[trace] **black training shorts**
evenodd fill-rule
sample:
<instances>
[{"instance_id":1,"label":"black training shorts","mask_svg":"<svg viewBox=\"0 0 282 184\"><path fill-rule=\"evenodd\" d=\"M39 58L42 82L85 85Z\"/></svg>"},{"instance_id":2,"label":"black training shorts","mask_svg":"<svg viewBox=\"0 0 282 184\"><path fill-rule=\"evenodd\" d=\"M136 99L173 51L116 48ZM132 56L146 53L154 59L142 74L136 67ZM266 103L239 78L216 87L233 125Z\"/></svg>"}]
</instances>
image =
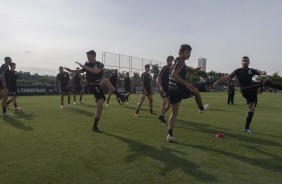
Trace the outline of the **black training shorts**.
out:
<instances>
[{"instance_id":1,"label":"black training shorts","mask_svg":"<svg viewBox=\"0 0 282 184\"><path fill-rule=\"evenodd\" d=\"M194 96L194 93L190 91L185 87L179 87L175 88L169 88L169 99L171 104L175 104L179 102L181 102L182 99L185 99L190 98Z\"/></svg>"},{"instance_id":2,"label":"black training shorts","mask_svg":"<svg viewBox=\"0 0 282 184\"><path fill-rule=\"evenodd\" d=\"M88 84L89 91L93 94L94 94L94 96L96 100L96 102L101 99L105 100L106 98L103 90L100 86L99 84L94 85L90 84Z\"/></svg>"},{"instance_id":3,"label":"black training shorts","mask_svg":"<svg viewBox=\"0 0 282 184\"><path fill-rule=\"evenodd\" d=\"M254 103L255 103L256 106L257 104L258 98L257 100L258 88L260 87L255 87L251 88L241 89L241 93L242 95L246 100L247 105Z\"/></svg>"},{"instance_id":4,"label":"black training shorts","mask_svg":"<svg viewBox=\"0 0 282 184\"><path fill-rule=\"evenodd\" d=\"M69 93L70 92L70 88L67 86L60 86L61 93Z\"/></svg>"},{"instance_id":5,"label":"black training shorts","mask_svg":"<svg viewBox=\"0 0 282 184\"><path fill-rule=\"evenodd\" d=\"M147 95L145 96L150 96L148 95L152 94L152 90L149 88L145 88L147 92ZM143 89L143 94L145 94L144 90Z\"/></svg>"},{"instance_id":6,"label":"black training shorts","mask_svg":"<svg viewBox=\"0 0 282 184\"><path fill-rule=\"evenodd\" d=\"M10 87L9 90L9 94L12 96L18 95L17 88L16 86L12 86L14 87Z\"/></svg>"}]
</instances>

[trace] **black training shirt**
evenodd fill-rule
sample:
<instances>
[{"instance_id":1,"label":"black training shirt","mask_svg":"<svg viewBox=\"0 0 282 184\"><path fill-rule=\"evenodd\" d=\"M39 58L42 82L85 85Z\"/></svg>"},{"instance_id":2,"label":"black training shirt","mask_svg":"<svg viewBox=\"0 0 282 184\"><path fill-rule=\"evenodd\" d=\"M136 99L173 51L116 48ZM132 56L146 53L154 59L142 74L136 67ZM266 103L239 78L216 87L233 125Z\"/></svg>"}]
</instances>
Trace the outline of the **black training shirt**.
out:
<instances>
[{"instance_id":1,"label":"black training shirt","mask_svg":"<svg viewBox=\"0 0 282 184\"><path fill-rule=\"evenodd\" d=\"M237 77L239 81L240 87L247 87L251 85L252 84L252 80L253 76L258 75L262 74L260 73L262 72L256 69L248 68L239 68L235 70L230 74L229 75L232 79L235 75Z\"/></svg>"},{"instance_id":2,"label":"black training shirt","mask_svg":"<svg viewBox=\"0 0 282 184\"><path fill-rule=\"evenodd\" d=\"M88 83L98 83L102 80L103 70L99 73L97 74L95 74L84 69L83 70L85 73L86 71L86 79ZM85 61L85 66L92 68L97 68L102 69L104 68L104 64L98 61L97 61L94 63L87 61L86 63Z\"/></svg>"},{"instance_id":3,"label":"black training shirt","mask_svg":"<svg viewBox=\"0 0 282 184\"><path fill-rule=\"evenodd\" d=\"M143 74L142 72L141 79L142 83L143 82L145 89L151 89L151 85L152 77L149 73L145 72Z\"/></svg>"},{"instance_id":4,"label":"black training shirt","mask_svg":"<svg viewBox=\"0 0 282 184\"><path fill-rule=\"evenodd\" d=\"M64 71L61 73L61 72L57 74L56 79L56 80L60 82L60 86L68 86L70 77L69 75L70 74Z\"/></svg>"},{"instance_id":5,"label":"black training shirt","mask_svg":"<svg viewBox=\"0 0 282 184\"><path fill-rule=\"evenodd\" d=\"M8 82L10 87L16 87L17 81L17 80L19 77L18 73L19 72L15 71L10 70L8 73Z\"/></svg>"},{"instance_id":6,"label":"black training shirt","mask_svg":"<svg viewBox=\"0 0 282 184\"><path fill-rule=\"evenodd\" d=\"M161 80L161 84L164 89L166 90L168 89L169 81L169 75L170 67L167 65L163 67L162 68L159 73L158 76Z\"/></svg>"},{"instance_id":7,"label":"black training shirt","mask_svg":"<svg viewBox=\"0 0 282 184\"><path fill-rule=\"evenodd\" d=\"M131 81L130 77L126 77L124 80L125 84L125 88L130 88L131 84Z\"/></svg>"},{"instance_id":8,"label":"black training shirt","mask_svg":"<svg viewBox=\"0 0 282 184\"><path fill-rule=\"evenodd\" d=\"M176 58L174 63L171 69L170 68L169 82L169 86L170 88L174 88L185 87L184 85L178 82L174 79L173 78L171 75L173 70L177 70L178 71L178 75L183 79L185 80L186 73L186 69L187 67L184 60L183 62L179 57L177 58Z\"/></svg>"},{"instance_id":9,"label":"black training shirt","mask_svg":"<svg viewBox=\"0 0 282 184\"><path fill-rule=\"evenodd\" d=\"M73 77L73 83L77 86L81 85L80 84L81 78L79 73L75 73Z\"/></svg>"},{"instance_id":10,"label":"black training shirt","mask_svg":"<svg viewBox=\"0 0 282 184\"><path fill-rule=\"evenodd\" d=\"M7 85L8 82L8 76L9 70L9 66L5 64L3 64L0 69L0 80L2 76L3 71L4 73L5 71L5 81Z\"/></svg>"}]
</instances>

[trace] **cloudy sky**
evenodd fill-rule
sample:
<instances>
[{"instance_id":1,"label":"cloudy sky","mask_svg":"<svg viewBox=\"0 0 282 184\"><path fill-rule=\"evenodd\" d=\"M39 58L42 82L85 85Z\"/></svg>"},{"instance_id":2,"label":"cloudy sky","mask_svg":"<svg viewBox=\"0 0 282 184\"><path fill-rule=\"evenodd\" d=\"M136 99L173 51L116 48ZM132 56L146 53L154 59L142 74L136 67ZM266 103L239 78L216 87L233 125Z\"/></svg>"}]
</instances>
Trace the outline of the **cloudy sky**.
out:
<instances>
[{"instance_id":1,"label":"cloudy sky","mask_svg":"<svg viewBox=\"0 0 282 184\"><path fill-rule=\"evenodd\" d=\"M190 44L193 48L191 57L187 64L193 66L197 66L197 59L201 57L207 58L207 71L215 71L229 73L240 66L240 58L246 55L250 57L251 61L250 67L265 70L270 74L277 72L282 76L282 0L276 0L78 0L0 0L0 58L10 56L17 65L17 70L34 73L56 75L59 66L67 66L73 68L77 66L74 61L86 61L85 52L92 49L96 51L98 60L102 60L102 51L110 52L162 61L169 55L177 56L179 47L183 43Z\"/></svg>"}]
</instances>

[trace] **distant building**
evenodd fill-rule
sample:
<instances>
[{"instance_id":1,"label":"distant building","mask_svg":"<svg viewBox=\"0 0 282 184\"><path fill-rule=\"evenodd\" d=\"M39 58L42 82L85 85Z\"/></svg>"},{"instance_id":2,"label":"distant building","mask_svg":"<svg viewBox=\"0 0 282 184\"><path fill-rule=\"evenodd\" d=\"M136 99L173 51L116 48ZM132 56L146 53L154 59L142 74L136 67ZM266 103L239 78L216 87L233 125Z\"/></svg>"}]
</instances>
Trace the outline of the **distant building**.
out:
<instances>
[{"instance_id":1,"label":"distant building","mask_svg":"<svg viewBox=\"0 0 282 184\"><path fill-rule=\"evenodd\" d=\"M201 70L205 72L206 72L206 67L207 59L205 58L199 58L198 61L198 67L199 67L203 68Z\"/></svg>"}]
</instances>

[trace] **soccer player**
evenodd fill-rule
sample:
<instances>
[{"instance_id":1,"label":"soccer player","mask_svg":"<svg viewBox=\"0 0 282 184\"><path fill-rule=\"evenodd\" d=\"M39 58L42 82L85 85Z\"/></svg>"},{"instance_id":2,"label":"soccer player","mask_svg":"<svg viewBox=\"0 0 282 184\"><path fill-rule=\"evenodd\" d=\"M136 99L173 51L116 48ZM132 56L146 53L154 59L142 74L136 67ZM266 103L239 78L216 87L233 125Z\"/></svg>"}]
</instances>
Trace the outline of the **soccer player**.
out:
<instances>
[{"instance_id":1,"label":"soccer player","mask_svg":"<svg viewBox=\"0 0 282 184\"><path fill-rule=\"evenodd\" d=\"M168 56L166 61L167 63L160 71L157 77L157 83L159 87L160 91L160 93L162 100L161 111L159 117L159 119L162 123L164 125L166 124L166 120L164 118L165 114L169 109L171 105L170 104L168 98L169 77L169 73L172 62L174 58L173 56Z\"/></svg>"},{"instance_id":2,"label":"soccer player","mask_svg":"<svg viewBox=\"0 0 282 184\"><path fill-rule=\"evenodd\" d=\"M16 69L16 63L11 63L10 65L11 69L8 73L9 92L12 97L11 99L7 101L7 108L9 104L13 101L13 103L16 111L17 110L22 110L20 109L22 108L18 107L16 99L17 99L17 80L19 77L18 72L14 69Z\"/></svg>"},{"instance_id":3,"label":"soccer player","mask_svg":"<svg viewBox=\"0 0 282 184\"><path fill-rule=\"evenodd\" d=\"M115 88L117 89L118 75L118 70L116 69L111 71L113 72L112 73L109 77L109 79L111 83L114 87ZM112 93L111 91L110 91L108 96L106 106L108 106ZM116 97L116 98L119 104L121 104L121 103L117 96Z\"/></svg>"},{"instance_id":4,"label":"soccer player","mask_svg":"<svg viewBox=\"0 0 282 184\"><path fill-rule=\"evenodd\" d=\"M153 94L151 86L152 77L149 72L150 72L150 66L151 65L147 64L145 66L145 72L142 73L141 78L141 85L143 92L141 95L140 99L137 105L136 114L135 112L134 116L139 116L139 112L142 105L145 99L145 97L147 97L149 101L150 113L150 114L154 115L157 113L153 112L153 97L152 99Z\"/></svg>"},{"instance_id":5,"label":"soccer player","mask_svg":"<svg viewBox=\"0 0 282 184\"><path fill-rule=\"evenodd\" d=\"M126 76L124 80L124 86L125 84L124 88L125 86L125 92L129 94L127 100L126 100L128 104L128 99L131 92L131 80L129 75L129 71L128 73L127 71Z\"/></svg>"},{"instance_id":6,"label":"soccer player","mask_svg":"<svg viewBox=\"0 0 282 184\"><path fill-rule=\"evenodd\" d=\"M166 140L169 142L173 142L174 140L173 134L173 130L181 101L182 99L191 98L193 95L195 98L195 100L199 108L199 112L202 113L208 109L208 105L203 105L202 100L202 99L198 90L193 84L185 80L186 73L189 72L194 72L199 70L202 68L194 68L187 66L186 67L185 60L189 60L191 53L192 49L190 45L184 44L180 46L179 53L179 57L176 58L174 63L172 67L171 68L169 78L169 99L171 106L172 109L168 124L168 134Z\"/></svg>"},{"instance_id":7,"label":"soccer player","mask_svg":"<svg viewBox=\"0 0 282 184\"><path fill-rule=\"evenodd\" d=\"M76 94L79 94L80 95L80 99L79 100L81 104L83 104L82 100L83 94L83 89L81 83L81 74L79 73L74 73L73 77L72 78L72 83L74 90L74 95L73 93L74 97L73 95L74 99L74 104L76 104ZM77 67L76 70L78 70L81 68Z\"/></svg>"},{"instance_id":8,"label":"soccer player","mask_svg":"<svg viewBox=\"0 0 282 184\"><path fill-rule=\"evenodd\" d=\"M6 108L8 97L9 92L8 87L8 80L9 66L11 62L12 64L12 59L9 57L5 57L4 59L5 63L3 64L2 65L0 69L0 100L2 99L2 108L3 116L7 116L10 115L6 112Z\"/></svg>"},{"instance_id":9,"label":"soccer player","mask_svg":"<svg viewBox=\"0 0 282 184\"><path fill-rule=\"evenodd\" d=\"M98 123L100 119L102 112L103 108L103 104L106 98L104 93L103 88L106 88L111 91L123 102L125 102L127 95L121 95L111 83L108 78L102 78L103 74L104 64L96 60L96 52L93 50L91 50L86 53L87 55L88 60L84 65L78 62L75 62L83 69L76 70L72 70L68 68L65 67L66 70L70 72L74 72L81 73L86 72L86 77L89 89L90 92L94 94L94 96L96 99L96 110L94 124L92 130L96 132L101 132L101 131L98 127Z\"/></svg>"},{"instance_id":10,"label":"soccer player","mask_svg":"<svg viewBox=\"0 0 282 184\"><path fill-rule=\"evenodd\" d=\"M56 77L56 87L58 86L58 82L60 83L61 97L61 108L63 108L64 104L64 96L67 95L68 97L68 108L70 105L70 76L68 72L65 72L63 67L61 65L59 68L59 72Z\"/></svg>"},{"instance_id":11,"label":"soccer player","mask_svg":"<svg viewBox=\"0 0 282 184\"><path fill-rule=\"evenodd\" d=\"M251 68L249 68L250 61L248 57L244 56L243 58L242 56L241 63L242 67L235 70L230 74L218 80L214 83L214 86L227 81L231 79L236 76L239 82L241 93L242 95L246 100L248 108L247 119L246 117L245 128L242 130L245 132L252 133L254 132L250 129L250 125L252 121L256 106L258 101L257 96L258 88L264 85L274 88L278 89L282 89L282 86L275 84L268 80L263 79L262 81L258 82L256 82L252 81L253 76L258 75L266 75L266 72Z\"/></svg>"},{"instance_id":12,"label":"soccer player","mask_svg":"<svg viewBox=\"0 0 282 184\"><path fill-rule=\"evenodd\" d=\"M230 105L230 104L234 105L235 88L235 81L231 79L227 81L228 90L227 93L228 91L228 95L227 104Z\"/></svg>"}]
</instances>

